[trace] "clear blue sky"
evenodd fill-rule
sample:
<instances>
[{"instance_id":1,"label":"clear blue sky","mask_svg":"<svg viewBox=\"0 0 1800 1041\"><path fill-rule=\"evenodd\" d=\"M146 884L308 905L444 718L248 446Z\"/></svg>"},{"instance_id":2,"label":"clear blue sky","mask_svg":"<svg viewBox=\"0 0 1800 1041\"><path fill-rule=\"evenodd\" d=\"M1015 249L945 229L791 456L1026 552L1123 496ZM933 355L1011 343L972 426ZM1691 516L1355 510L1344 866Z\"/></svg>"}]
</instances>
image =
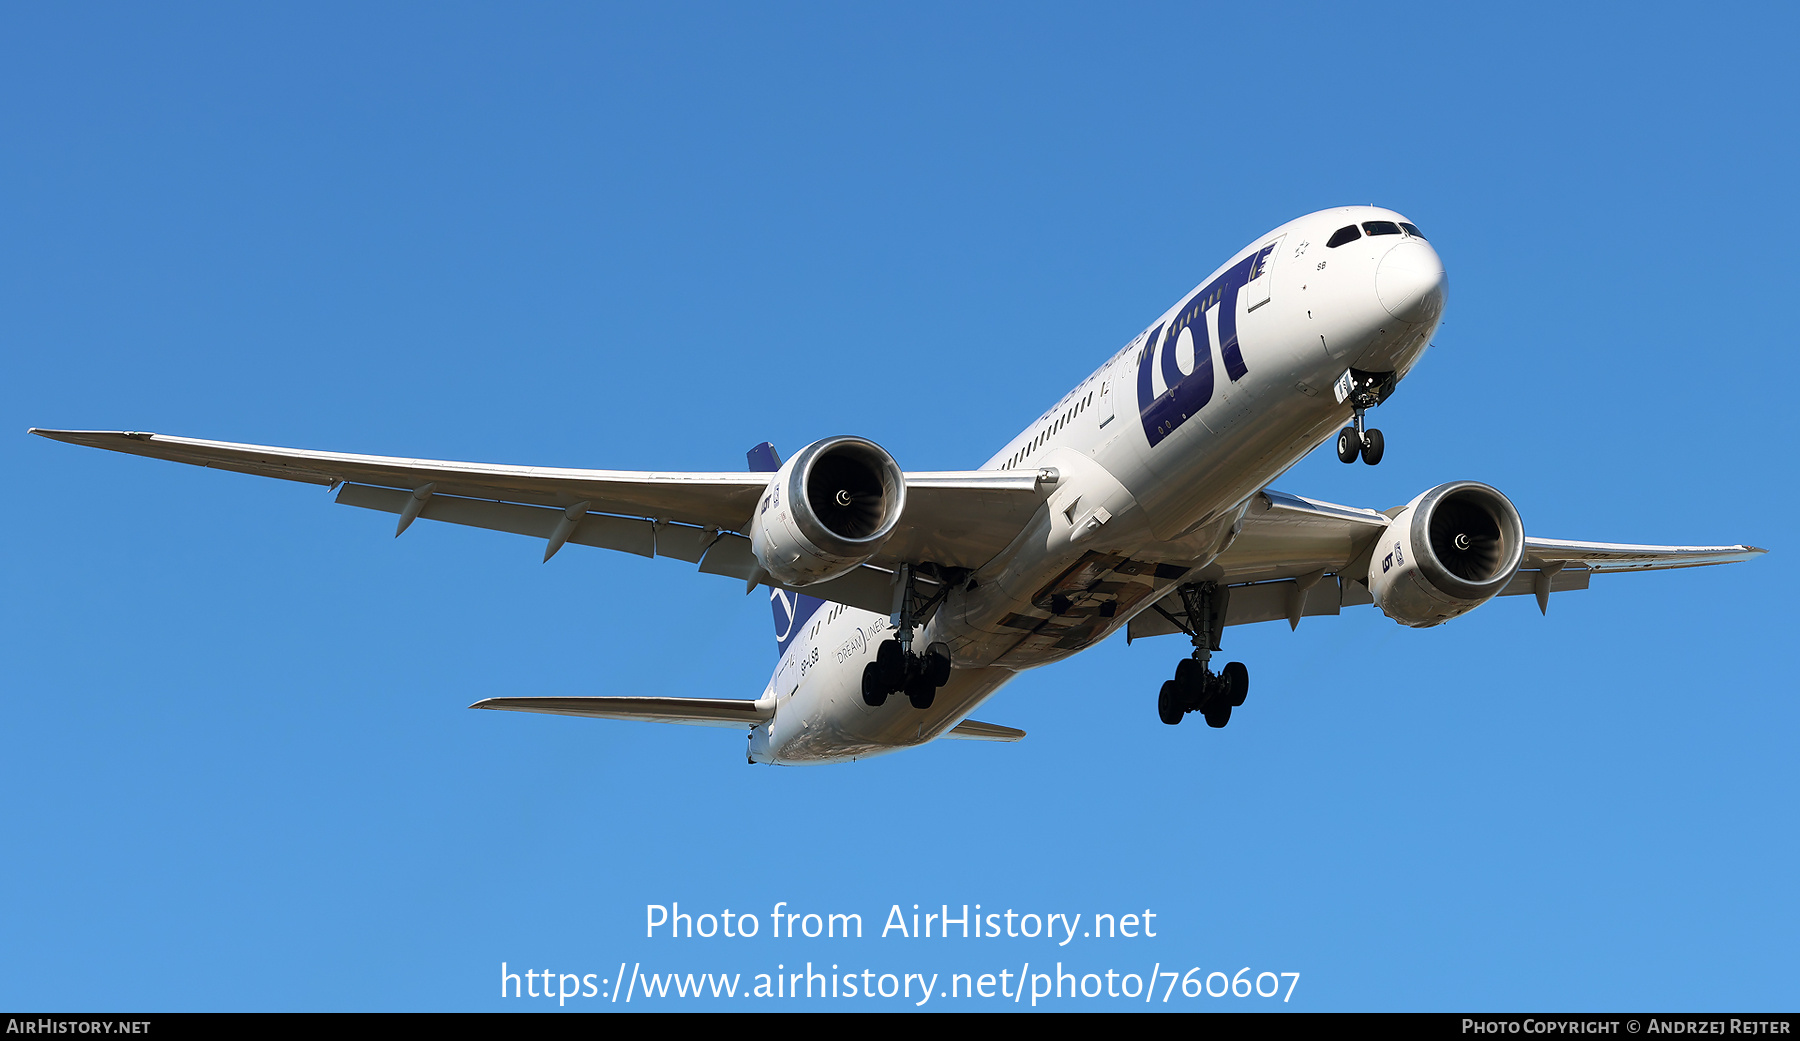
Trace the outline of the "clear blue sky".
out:
<instances>
[{"instance_id":1,"label":"clear blue sky","mask_svg":"<svg viewBox=\"0 0 1800 1041\"><path fill-rule=\"evenodd\" d=\"M1242 5L1235 7L177 4L11 7L0 16L0 402L5 668L0 815L0 1006L18 1009L499 1009L497 968L760 972L804 962L943 974L1064 961L1084 972L1176 966L1301 972L1292 1009L1792 1009L1797 1003L1796 685L1786 640L1796 621L1792 398L1796 14L1786 5L1462 8ZM334 506L320 489L95 452L24 436L28 426L122 429L371 453L609 468L732 469L764 438L786 452L839 432L873 437L912 470L974 466L1229 254L1281 221L1343 202L1391 205L1426 229L1448 264L1452 296L1436 347L1376 419L1389 444L1381 467L1343 467L1323 448L1276 483L1295 493L1383 509L1446 479L1483 479L1511 495L1535 535L1620 541L1763 544L1774 552L1750 565L1602 578L1538 611L1515 597L1433 631L1405 631L1371 609L1227 634L1254 685L1228 730L1158 724L1153 699L1183 645L1116 641L1018 680L977 715L1031 732L1019 746L948 743L843 768L749 768L733 732L466 711L479 697L536 694L757 695L774 660L766 602L684 565L571 548L546 565L532 541L423 523L396 542L389 518ZM644 940L647 902L697 909L855 911L878 923L893 903L1065 912L1155 910L1159 937L1111 946L862 942Z\"/></svg>"}]
</instances>

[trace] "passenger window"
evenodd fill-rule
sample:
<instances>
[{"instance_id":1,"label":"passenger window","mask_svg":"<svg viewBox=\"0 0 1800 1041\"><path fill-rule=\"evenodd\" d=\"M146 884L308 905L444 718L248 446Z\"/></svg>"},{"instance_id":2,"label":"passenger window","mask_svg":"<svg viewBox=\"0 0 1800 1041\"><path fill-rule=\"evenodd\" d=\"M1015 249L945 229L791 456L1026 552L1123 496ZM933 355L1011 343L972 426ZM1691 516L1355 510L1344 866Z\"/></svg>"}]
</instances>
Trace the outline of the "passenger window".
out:
<instances>
[{"instance_id":1,"label":"passenger window","mask_svg":"<svg viewBox=\"0 0 1800 1041\"><path fill-rule=\"evenodd\" d=\"M1331 236L1327 243L1327 248L1335 248L1342 245L1360 238L1361 234L1354 224L1340 229Z\"/></svg>"},{"instance_id":2,"label":"passenger window","mask_svg":"<svg viewBox=\"0 0 1800 1041\"><path fill-rule=\"evenodd\" d=\"M1372 221L1363 223L1363 227L1368 236L1393 235L1401 234L1400 228L1396 223L1389 221Z\"/></svg>"},{"instance_id":3,"label":"passenger window","mask_svg":"<svg viewBox=\"0 0 1800 1041\"><path fill-rule=\"evenodd\" d=\"M1410 235L1422 239L1426 238L1416 226L1410 223L1401 222L1400 226Z\"/></svg>"}]
</instances>

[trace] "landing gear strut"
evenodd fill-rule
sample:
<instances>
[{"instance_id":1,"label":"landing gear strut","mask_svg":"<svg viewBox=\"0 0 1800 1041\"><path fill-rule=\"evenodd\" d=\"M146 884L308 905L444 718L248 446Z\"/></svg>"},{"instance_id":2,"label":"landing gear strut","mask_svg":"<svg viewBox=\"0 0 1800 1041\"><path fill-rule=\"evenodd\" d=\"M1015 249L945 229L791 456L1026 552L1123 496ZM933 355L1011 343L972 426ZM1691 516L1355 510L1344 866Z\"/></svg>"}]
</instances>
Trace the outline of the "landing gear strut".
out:
<instances>
[{"instance_id":1,"label":"landing gear strut","mask_svg":"<svg viewBox=\"0 0 1800 1041\"><path fill-rule=\"evenodd\" d=\"M892 693L904 692L914 709L927 710L934 702L936 690L950 679L952 662L948 645L942 642L931 643L921 655L912 651L914 633L920 615L932 608L947 593L948 583L940 583L939 592L919 605L912 568L903 564L896 577L896 609L893 618L897 638L884 641L877 649L876 660L865 665L861 683L863 700L871 707L881 707Z\"/></svg>"},{"instance_id":2,"label":"landing gear strut","mask_svg":"<svg viewBox=\"0 0 1800 1041\"><path fill-rule=\"evenodd\" d=\"M1216 675L1210 669L1211 654L1219 649L1218 630L1223 620L1225 599L1216 583L1204 582L1179 587L1186 610L1186 622L1164 611L1165 616L1190 636L1195 648L1191 657L1178 662L1174 678L1164 683L1158 696L1158 714L1163 724L1178 725L1187 712L1200 711L1210 727L1221 728L1228 724L1233 708L1243 705L1248 691L1248 670L1241 662L1230 662Z\"/></svg>"}]
</instances>

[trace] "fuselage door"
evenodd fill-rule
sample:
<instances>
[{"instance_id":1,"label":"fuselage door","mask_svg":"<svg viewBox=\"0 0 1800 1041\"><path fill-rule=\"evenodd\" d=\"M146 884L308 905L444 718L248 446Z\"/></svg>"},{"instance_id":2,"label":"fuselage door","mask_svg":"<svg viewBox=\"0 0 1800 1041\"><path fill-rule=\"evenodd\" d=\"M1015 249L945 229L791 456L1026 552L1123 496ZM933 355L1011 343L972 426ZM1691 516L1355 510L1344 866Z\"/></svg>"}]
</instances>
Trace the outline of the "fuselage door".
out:
<instances>
[{"instance_id":1,"label":"fuselage door","mask_svg":"<svg viewBox=\"0 0 1800 1041\"><path fill-rule=\"evenodd\" d=\"M1285 235L1271 241L1258 250L1259 260L1256 268L1249 272L1252 276L1241 292L1246 302L1246 313L1255 311L1270 300L1271 271L1279 254L1279 247Z\"/></svg>"},{"instance_id":2,"label":"fuselage door","mask_svg":"<svg viewBox=\"0 0 1800 1041\"><path fill-rule=\"evenodd\" d=\"M1141 333L1125 350L1110 361L1101 372L1101 383L1094 402L1096 408L1099 428L1105 428L1116 418L1117 402L1122 392L1121 388L1130 386L1136 367L1137 352L1146 337Z\"/></svg>"}]
</instances>

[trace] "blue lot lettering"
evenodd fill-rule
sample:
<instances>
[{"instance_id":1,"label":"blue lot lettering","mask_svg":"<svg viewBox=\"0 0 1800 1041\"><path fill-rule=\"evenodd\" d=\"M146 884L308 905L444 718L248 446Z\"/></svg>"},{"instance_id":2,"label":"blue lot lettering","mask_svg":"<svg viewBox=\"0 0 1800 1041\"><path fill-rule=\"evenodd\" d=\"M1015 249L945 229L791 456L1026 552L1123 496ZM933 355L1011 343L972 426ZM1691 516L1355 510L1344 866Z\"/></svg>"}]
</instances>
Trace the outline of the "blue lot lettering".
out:
<instances>
[{"instance_id":1,"label":"blue lot lettering","mask_svg":"<svg viewBox=\"0 0 1800 1041\"><path fill-rule=\"evenodd\" d=\"M1154 446L1212 401L1215 385L1212 342L1205 317L1208 310L1217 307L1218 347L1228 378L1235 383L1247 373L1237 333L1237 299L1240 288L1263 273L1273 245L1245 258L1196 292L1179 310L1167 327L1158 326L1149 333L1138 367L1137 388L1141 421L1150 445ZM1176 359L1177 347L1182 332L1188 331L1193 345L1193 370L1183 375ZM1159 369L1166 391L1153 396L1153 373Z\"/></svg>"}]
</instances>

